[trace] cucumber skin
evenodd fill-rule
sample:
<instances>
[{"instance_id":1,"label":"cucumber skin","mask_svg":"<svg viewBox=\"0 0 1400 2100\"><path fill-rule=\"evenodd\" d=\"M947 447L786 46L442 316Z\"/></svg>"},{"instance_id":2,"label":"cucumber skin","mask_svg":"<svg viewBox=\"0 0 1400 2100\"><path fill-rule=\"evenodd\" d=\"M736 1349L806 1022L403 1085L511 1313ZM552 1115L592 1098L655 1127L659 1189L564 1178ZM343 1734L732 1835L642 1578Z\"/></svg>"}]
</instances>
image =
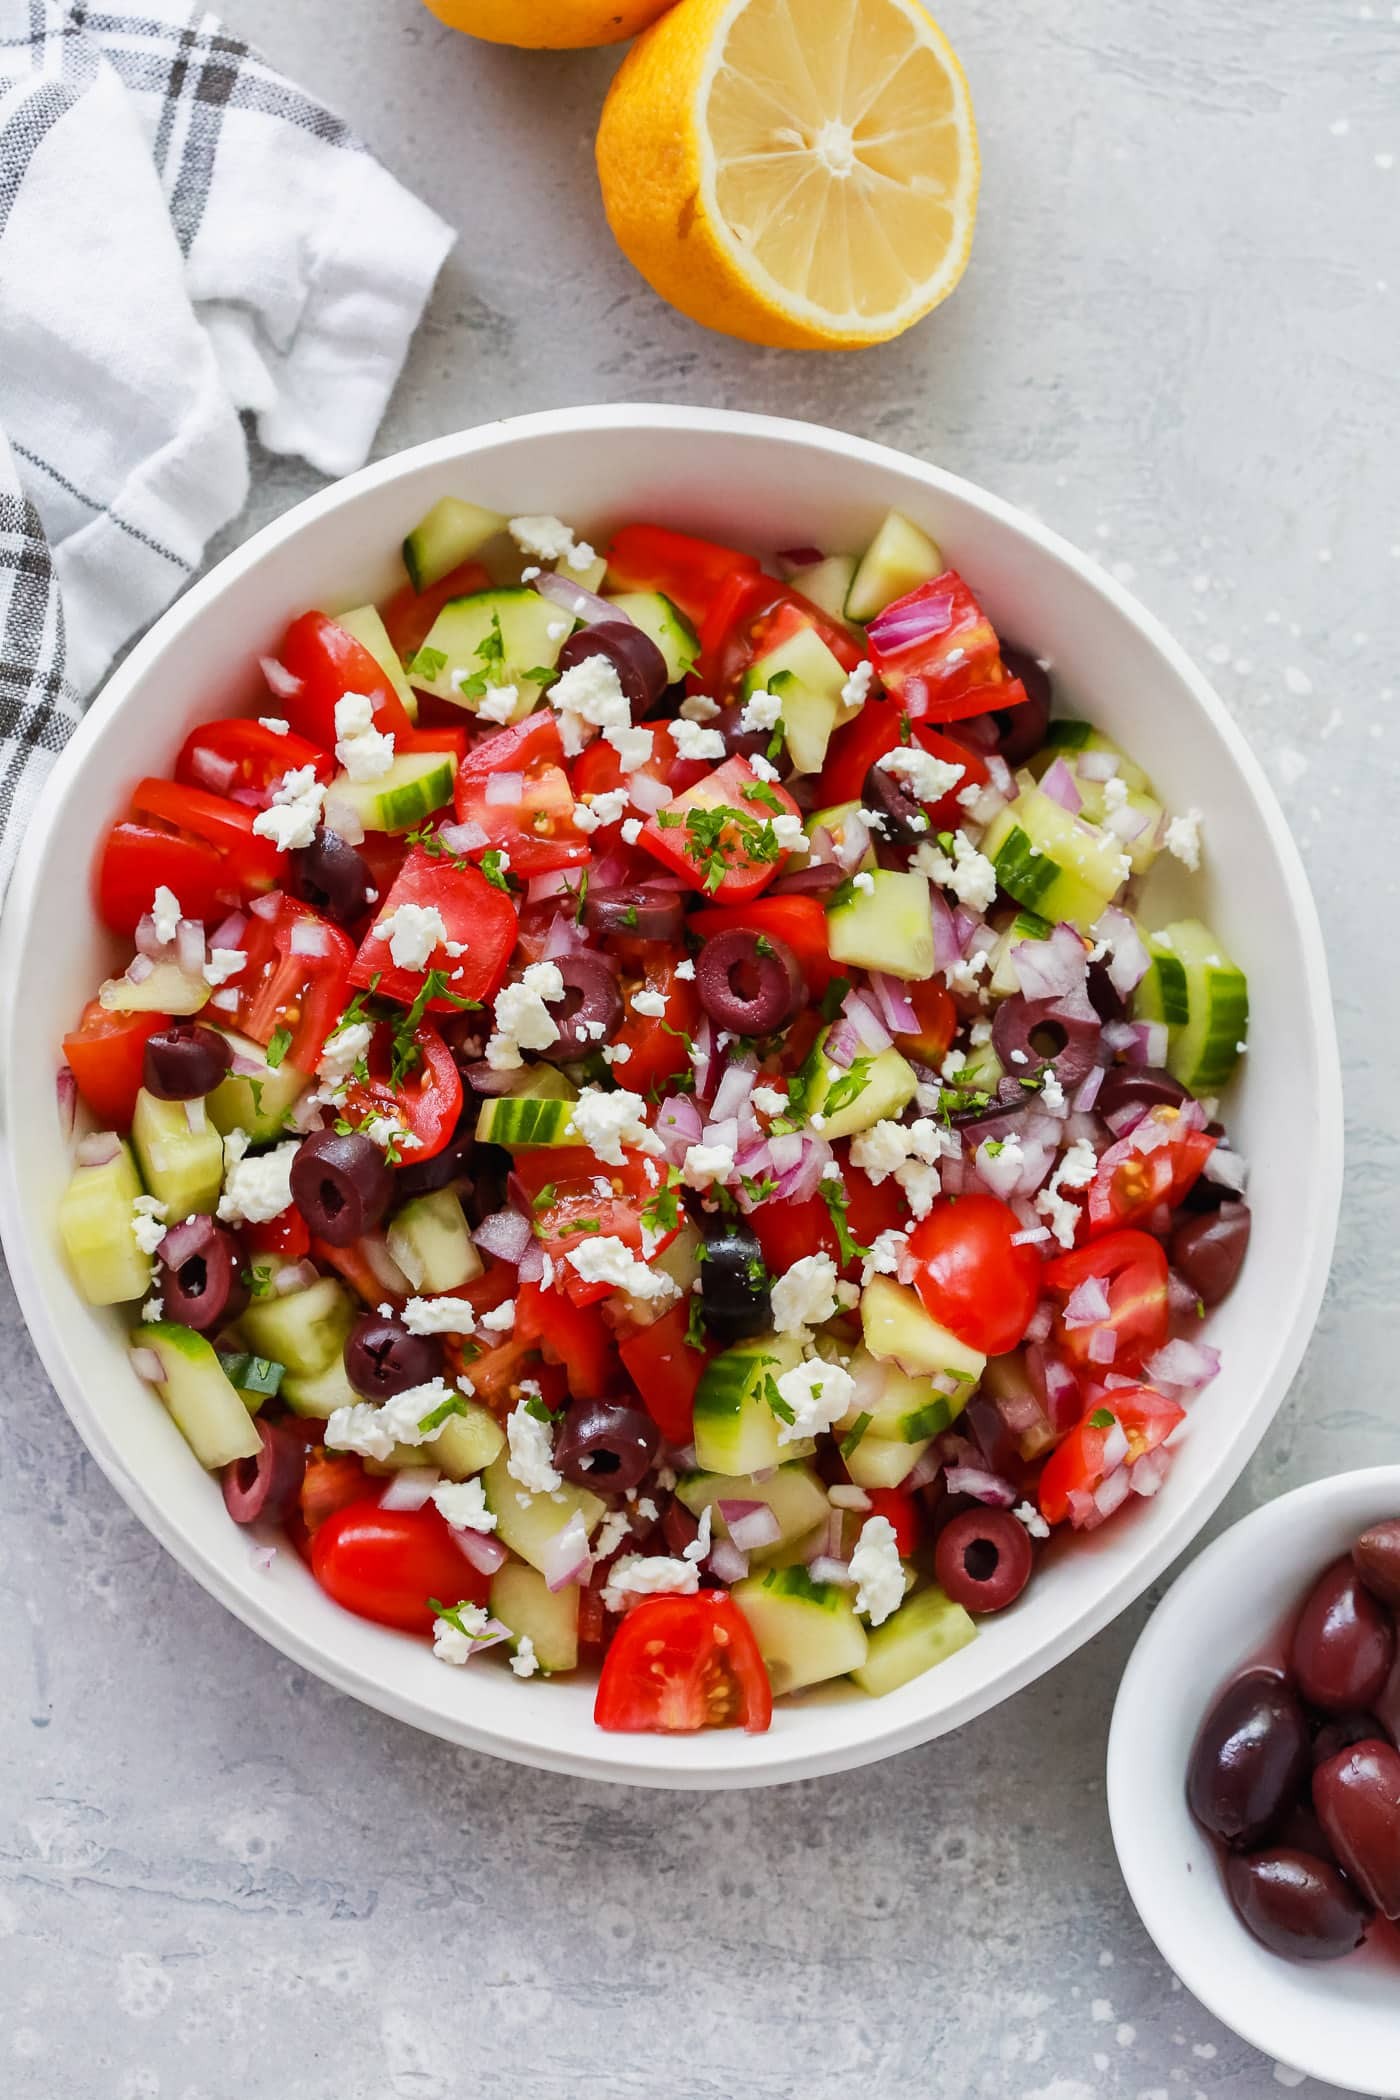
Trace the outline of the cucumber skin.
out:
<instances>
[{"instance_id":1,"label":"cucumber skin","mask_svg":"<svg viewBox=\"0 0 1400 2100\"><path fill-rule=\"evenodd\" d=\"M854 1682L871 1696L883 1696L933 1668L976 1638L978 1628L970 1615L935 1585L910 1596L889 1619L869 1633L866 1662L851 1672Z\"/></svg>"},{"instance_id":2,"label":"cucumber skin","mask_svg":"<svg viewBox=\"0 0 1400 2100\"><path fill-rule=\"evenodd\" d=\"M405 568L415 591L421 594L477 552L508 525L504 516L450 495L436 502L403 541L402 552Z\"/></svg>"},{"instance_id":3,"label":"cucumber skin","mask_svg":"<svg viewBox=\"0 0 1400 2100\"><path fill-rule=\"evenodd\" d=\"M151 1349L159 1357L166 1375L156 1390L172 1419L205 1470L215 1471L235 1459L257 1457L262 1449L262 1438L237 1389L230 1382L210 1341L177 1323L161 1323L137 1327L132 1334L133 1346Z\"/></svg>"},{"instance_id":4,"label":"cucumber skin","mask_svg":"<svg viewBox=\"0 0 1400 2100\"><path fill-rule=\"evenodd\" d=\"M506 1148L531 1148L577 1144L572 1127L572 1102L532 1096L498 1096L485 1101L480 1112L477 1134L481 1141L494 1143Z\"/></svg>"},{"instance_id":5,"label":"cucumber skin","mask_svg":"<svg viewBox=\"0 0 1400 2100\"><path fill-rule=\"evenodd\" d=\"M151 1288L151 1261L137 1246L133 1232L133 1201L144 1192L130 1145L123 1141L115 1158L102 1167L75 1167L59 1205L58 1229L68 1264L85 1301L96 1306L124 1303L143 1298Z\"/></svg>"}]
</instances>

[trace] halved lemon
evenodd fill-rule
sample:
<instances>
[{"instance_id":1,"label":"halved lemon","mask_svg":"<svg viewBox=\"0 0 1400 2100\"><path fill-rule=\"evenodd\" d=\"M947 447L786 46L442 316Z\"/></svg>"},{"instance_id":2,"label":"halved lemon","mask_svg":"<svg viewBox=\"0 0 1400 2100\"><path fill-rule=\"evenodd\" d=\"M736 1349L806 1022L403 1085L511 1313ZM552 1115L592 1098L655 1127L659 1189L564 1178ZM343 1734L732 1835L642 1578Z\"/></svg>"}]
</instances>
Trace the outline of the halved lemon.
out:
<instances>
[{"instance_id":1,"label":"halved lemon","mask_svg":"<svg viewBox=\"0 0 1400 2100\"><path fill-rule=\"evenodd\" d=\"M672 0L425 0L431 11L452 27L481 39L525 48L572 49L598 46L626 40L653 22Z\"/></svg>"},{"instance_id":2,"label":"halved lemon","mask_svg":"<svg viewBox=\"0 0 1400 2100\"><path fill-rule=\"evenodd\" d=\"M605 207L619 245L656 291L691 318L717 330L771 346L838 348L875 343L902 332L951 292L966 266L973 234L980 163L971 101L962 68L942 31L917 0L681 0L633 46L615 77L599 127L597 157Z\"/></svg>"}]
</instances>

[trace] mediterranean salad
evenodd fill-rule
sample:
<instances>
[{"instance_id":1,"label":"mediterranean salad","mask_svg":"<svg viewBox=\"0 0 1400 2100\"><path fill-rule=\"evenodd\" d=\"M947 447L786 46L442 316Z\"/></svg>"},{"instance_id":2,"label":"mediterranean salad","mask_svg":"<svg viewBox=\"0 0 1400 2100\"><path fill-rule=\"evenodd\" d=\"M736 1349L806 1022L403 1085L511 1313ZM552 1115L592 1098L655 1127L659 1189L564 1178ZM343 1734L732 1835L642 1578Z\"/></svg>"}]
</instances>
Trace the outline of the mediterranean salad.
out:
<instances>
[{"instance_id":1,"label":"mediterranean salad","mask_svg":"<svg viewBox=\"0 0 1400 2100\"><path fill-rule=\"evenodd\" d=\"M1175 1436L1219 1365L1201 1320L1235 1283L1250 1237L1245 1170L1216 1106L1246 1044L1246 978L1203 922L1144 923L1139 884L1162 852L1199 866L1200 816L1164 808L1142 768L1088 720L1054 712L1051 667L999 638L970 585L912 520L891 512L860 555L797 547L771 560L649 523L626 523L600 553L555 516L506 516L446 497L403 543L406 584L384 604L303 612L245 680L246 709L196 726L165 777L143 779L100 845L96 908L131 956L74 1020L57 1084L77 1150L58 1225L74 1279L90 1303L131 1307L130 1356L265 1561L281 1540L343 1608L428 1642L444 1664L548 1675L593 1668L604 1729L767 1728L774 1699L837 1678L880 1696L945 1660L1020 1596L1052 1539L1090 1531L1162 1486Z\"/></svg>"}]
</instances>

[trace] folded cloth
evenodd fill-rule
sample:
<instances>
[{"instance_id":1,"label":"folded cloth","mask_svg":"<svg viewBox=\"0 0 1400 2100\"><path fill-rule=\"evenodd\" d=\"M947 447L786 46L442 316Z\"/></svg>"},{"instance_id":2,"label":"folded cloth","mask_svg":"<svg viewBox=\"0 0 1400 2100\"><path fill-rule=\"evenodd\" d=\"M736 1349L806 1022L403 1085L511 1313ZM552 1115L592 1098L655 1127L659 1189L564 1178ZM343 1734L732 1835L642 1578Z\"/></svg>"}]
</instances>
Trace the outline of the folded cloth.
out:
<instances>
[{"instance_id":1,"label":"folded cloth","mask_svg":"<svg viewBox=\"0 0 1400 2100\"><path fill-rule=\"evenodd\" d=\"M372 158L341 121L186 0L143 0L138 11L92 10L80 0L0 0L0 887L9 871L29 805L88 696L116 652L160 612L198 566L209 537L242 509L249 481L242 411L253 416L261 443L336 476L363 463L452 232Z\"/></svg>"}]
</instances>

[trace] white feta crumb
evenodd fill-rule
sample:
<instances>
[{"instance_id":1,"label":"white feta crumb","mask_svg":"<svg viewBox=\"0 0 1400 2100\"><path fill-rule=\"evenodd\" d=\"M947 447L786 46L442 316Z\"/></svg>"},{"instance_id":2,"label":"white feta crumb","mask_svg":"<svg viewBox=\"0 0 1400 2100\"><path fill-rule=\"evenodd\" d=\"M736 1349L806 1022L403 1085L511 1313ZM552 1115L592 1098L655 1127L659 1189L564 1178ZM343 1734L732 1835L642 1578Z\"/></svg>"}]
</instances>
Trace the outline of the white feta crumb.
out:
<instances>
[{"instance_id":1,"label":"white feta crumb","mask_svg":"<svg viewBox=\"0 0 1400 2100\"><path fill-rule=\"evenodd\" d=\"M684 1184L695 1190L703 1190L717 1183L724 1183L734 1174L735 1154L733 1148L725 1144L707 1145L698 1143L688 1146L681 1171Z\"/></svg>"},{"instance_id":2,"label":"white feta crumb","mask_svg":"<svg viewBox=\"0 0 1400 2100\"><path fill-rule=\"evenodd\" d=\"M678 980L693 981L696 974L696 967L693 958L688 957L675 966L674 974Z\"/></svg>"},{"instance_id":3,"label":"white feta crumb","mask_svg":"<svg viewBox=\"0 0 1400 2100\"><path fill-rule=\"evenodd\" d=\"M630 1520L626 1511L610 1510L605 1513L591 1546L591 1552L595 1565L610 1558L622 1541L630 1532Z\"/></svg>"},{"instance_id":4,"label":"white feta crumb","mask_svg":"<svg viewBox=\"0 0 1400 2100\"><path fill-rule=\"evenodd\" d=\"M713 721L721 712L719 704L710 696L703 694L695 694L689 696L681 703L680 715L690 721L702 724Z\"/></svg>"},{"instance_id":5,"label":"white feta crumb","mask_svg":"<svg viewBox=\"0 0 1400 2100\"><path fill-rule=\"evenodd\" d=\"M168 886L162 885L155 890L151 910L155 938L162 946L168 946L175 941L182 913L179 901Z\"/></svg>"},{"instance_id":6,"label":"white feta crumb","mask_svg":"<svg viewBox=\"0 0 1400 2100\"><path fill-rule=\"evenodd\" d=\"M424 906L409 902L398 905L394 911L376 923L375 932L388 943L391 960L396 967L411 970L426 970L435 948L447 941L447 927L437 906Z\"/></svg>"},{"instance_id":7,"label":"white feta crumb","mask_svg":"<svg viewBox=\"0 0 1400 2100\"><path fill-rule=\"evenodd\" d=\"M260 725L271 733L280 736L289 735L290 723L284 718L272 716L260 716L258 720Z\"/></svg>"},{"instance_id":8,"label":"white feta crumb","mask_svg":"<svg viewBox=\"0 0 1400 2100\"><path fill-rule=\"evenodd\" d=\"M875 886L873 874L869 871L862 870L857 872L852 878L852 887L866 895L873 895Z\"/></svg>"},{"instance_id":9,"label":"white feta crumb","mask_svg":"<svg viewBox=\"0 0 1400 2100\"><path fill-rule=\"evenodd\" d=\"M1112 814L1124 808L1127 802L1129 791L1127 783L1121 775L1113 774L1103 784L1103 799L1106 813Z\"/></svg>"},{"instance_id":10,"label":"white feta crumb","mask_svg":"<svg viewBox=\"0 0 1400 2100\"><path fill-rule=\"evenodd\" d=\"M442 1482L433 1489L431 1499L448 1524L455 1529L486 1533L495 1531L498 1516L486 1507L484 1488L480 1478L472 1478L462 1482Z\"/></svg>"},{"instance_id":11,"label":"white feta crumb","mask_svg":"<svg viewBox=\"0 0 1400 2100\"><path fill-rule=\"evenodd\" d=\"M1200 835L1202 813L1194 807L1184 815L1172 818L1168 824L1164 840L1165 849L1193 873L1199 871L1201 846Z\"/></svg>"},{"instance_id":12,"label":"white feta crumb","mask_svg":"<svg viewBox=\"0 0 1400 2100\"><path fill-rule=\"evenodd\" d=\"M300 1148L300 1140L291 1140L261 1155L238 1158L230 1163L227 1137L225 1143L225 1182L216 1212L220 1221L235 1225L269 1222L289 1207L292 1201L290 1175L293 1162Z\"/></svg>"},{"instance_id":13,"label":"white feta crumb","mask_svg":"<svg viewBox=\"0 0 1400 2100\"><path fill-rule=\"evenodd\" d=\"M443 1333L470 1334L474 1332L476 1316L473 1307L465 1298L448 1295L426 1298L418 1296L409 1297L403 1311L403 1323L410 1333L423 1336Z\"/></svg>"},{"instance_id":14,"label":"white feta crumb","mask_svg":"<svg viewBox=\"0 0 1400 2100\"><path fill-rule=\"evenodd\" d=\"M527 1402L521 1401L507 1419L508 1454L506 1471L530 1493L551 1493L562 1485L562 1479L553 1463L553 1431L550 1423L529 1412Z\"/></svg>"},{"instance_id":15,"label":"white feta crumb","mask_svg":"<svg viewBox=\"0 0 1400 2100\"><path fill-rule=\"evenodd\" d=\"M855 1390L854 1380L842 1365L815 1356L777 1377L776 1386L780 1398L792 1412L792 1421L780 1420L776 1439L780 1445L818 1436L829 1431L847 1410Z\"/></svg>"},{"instance_id":16,"label":"white feta crumb","mask_svg":"<svg viewBox=\"0 0 1400 2100\"><path fill-rule=\"evenodd\" d=\"M893 1524L884 1515L875 1515L866 1519L849 1563L850 1576L857 1586L856 1611L867 1617L872 1626L879 1626L899 1608L904 1596L904 1575Z\"/></svg>"},{"instance_id":17,"label":"white feta crumb","mask_svg":"<svg viewBox=\"0 0 1400 2100\"><path fill-rule=\"evenodd\" d=\"M969 910L986 911L995 899L997 882L994 864L976 849L964 831L960 829L953 835L953 853L951 858L935 845L925 842L914 853L912 867L953 892Z\"/></svg>"},{"instance_id":18,"label":"white feta crumb","mask_svg":"<svg viewBox=\"0 0 1400 2100\"><path fill-rule=\"evenodd\" d=\"M667 996L658 990L644 988L634 993L631 999L631 1005L634 1012L647 1017L658 1018L665 1015L668 1004Z\"/></svg>"},{"instance_id":19,"label":"white feta crumb","mask_svg":"<svg viewBox=\"0 0 1400 2100\"><path fill-rule=\"evenodd\" d=\"M818 1327L834 1317L836 1310L834 1290L837 1279L837 1267L831 1256L823 1252L799 1258L771 1287L771 1302L773 1326L776 1332L806 1339L809 1327Z\"/></svg>"},{"instance_id":20,"label":"white feta crumb","mask_svg":"<svg viewBox=\"0 0 1400 2100\"><path fill-rule=\"evenodd\" d=\"M1041 1105L1050 1115L1061 1116L1067 1112L1067 1101L1057 1073L1051 1069L1046 1071L1042 1084L1040 1096Z\"/></svg>"},{"instance_id":21,"label":"white feta crumb","mask_svg":"<svg viewBox=\"0 0 1400 2100\"><path fill-rule=\"evenodd\" d=\"M1024 1501L1013 1509L1013 1514L1022 1524L1032 1538L1043 1539L1049 1536L1049 1526L1036 1507L1028 1501Z\"/></svg>"},{"instance_id":22,"label":"white feta crumb","mask_svg":"<svg viewBox=\"0 0 1400 2100\"><path fill-rule=\"evenodd\" d=\"M771 1116L781 1115L786 1112L788 1105L788 1098L786 1093L771 1086L759 1085L754 1088L751 1098L753 1107L760 1113Z\"/></svg>"},{"instance_id":23,"label":"white feta crumb","mask_svg":"<svg viewBox=\"0 0 1400 2100\"><path fill-rule=\"evenodd\" d=\"M647 1557L630 1555L617 1560L610 1572L609 1580L602 1593L605 1606L615 1612L621 1610L628 1597L662 1594L694 1594L699 1588L699 1570L693 1561L662 1556Z\"/></svg>"},{"instance_id":24,"label":"white feta crumb","mask_svg":"<svg viewBox=\"0 0 1400 2100\"><path fill-rule=\"evenodd\" d=\"M323 812L326 789L316 778L314 766L308 765L288 770L274 789L272 804L254 817L252 828L256 835L269 838L281 851L299 850L312 844Z\"/></svg>"},{"instance_id":25,"label":"white feta crumb","mask_svg":"<svg viewBox=\"0 0 1400 2100\"><path fill-rule=\"evenodd\" d=\"M782 705L780 697L764 690L751 695L744 705L739 720L739 729L745 733L771 733L781 718Z\"/></svg>"},{"instance_id":26,"label":"white feta crumb","mask_svg":"<svg viewBox=\"0 0 1400 2100\"><path fill-rule=\"evenodd\" d=\"M590 833L598 828L616 823L622 817L630 798L626 787L618 787L595 795L575 805L573 821L579 830Z\"/></svg>"},{"instance_id":27,"label":"white feta crumb","mask_svg":"<svg viewBox=\"0 0 1400 2100\"><path fill-rule=\"evenodd\" d=\"M621 829L621 836L624 842L630 845L635 845L640 837L643 827L642 820L636 816L624 820Z\"/></svg>"},{"instance_id":28,"label":"white feta crumb","mask_svg":"<svg viewBox=\"0 0 1400 2100\"><path fill-rule=\"evenodd\" d=\"M574 1134L606 1164L620 1167L624 1162L623 1143L651 1151L659 1150L659 1142L645 1123L646 1102L641 1095L622 1088L607 1092L597 1087L585 1087L573 1105L572 1122Z\"/></svg>"},{"instance_id":29,"label":"white feta crumb","mask_svg":"<svg viewBox=\"0 0 1400 2100\"><path fill-rule=\"evenodd\" d=\"M936 803L954 788L965 772L965 767L939 758L917 745L897 746L877 760L878 767L898 779L919 802Z\"/></svg>"},{"instance_id":30,"label":"white feta crumb","mask_svg":"<svg viewBox=\"0 0 1400 2100\"><path fill-rule=\"evenodd\" d=\"M632 728L630 708L613 664L601 655L592 655L563 671L548 691L547 702L557 713L564 752L571 757L580 753L594 732L600 731L619 753L625 771L634 771L651 757L651 739L649 731Z\"/></svg>"},{"instance_id":31,"label":"white feta crumb","mask_svg":"<svg viewBox=\"0 0 1400 2100\"><path fill-rule=\"evenodd\" d=\"M478 1641L484 1636L489 1616L483 1607L464 1601L454 1608L454 1621L440 1616L434 1619L432 1631L434 1638L433 1654L436 1658L450 1664L460 1666L468 1662Z\"/></svg>"},{"instance_id":32,"label":"white feta crumb","mask_svg":"<svg viewBox=\"0 0 1400 2100\"><path fill-rule=\"evenodd\" d=\"M712 1508L707 1504L699 1518L696 1538L684 1548L682 1557L698 1564L704 1561L710 1551L712 1528Z\"/></svg>"},{"instance_id":33,"label":"white feta crumb","mask_svg":"<svg viewBox=\"0 0 1400 2100\"><path fill-rule=\"evenodd\" d=\"M515 1300L511 1298L503 1301L495 1307L481 1315L479 1324L482 1330L494 1333L508 1333L513 1329L515 1320Z\"/></svg>"},{"instance_id":34,"label":"white feta crumb","mask_svg":"<svg viewBox=\"0 0 1400 2100\"><path fill-rule=\"evenodd\" d=\"M497 684L487 682L477 702L476 711L479 718L503 725L511 722L519 705L519 689L515 683Z\"/></svg>"},{"instance_id":35,"label":"white feta crumb","mask_svg":"<svg viewBox=\"0 0 1400 2100\"><path fill-rule=\"evenodd\" d=\"M487 1044L486 1060L493 1070L516 1070L523 1064L522 1049L543 1050L558 1040L560 1030L547 1005L565 998L565 984L556 962L542 961L527 965L520 979L503 987L494 1000L495 1029Z\"/></svg>"},{"instance_id":36,"label":"white feta crumb","mask_svg":"<svg viewBox=\"0 0 1400 2100\"><path fill-rule=\"evenodd\" d=\"M682 760L699 760L722 759L725 753L724 737L718 732L683 717L670 723L668 729L678 755Z\"/></svg>"},{"instance_id":37,"label":"white feta crumb","mask_svg":"<svg viewBox=\"0 0 1400 2100\"><path fill-rule=\"evenodd\" d=\"M531 1636L523 1633L518 1639L515 1652L510 1659L510 1667L513 1673L522 1678L530 1678L540 1667ZM580 549L579 552L584 553L591 559L591 549ZM585 560L571 565L586 567L589 563Z\"/></svg>"},{"instance_id":38,"label":"white feta crumb","mask_svg":"<svg viewBox=\"0 0 1400 2100\"><path fill-rule=\"evenodd\" d=\"M620 1238L612 1235L591 1235L563 1257L585 1282L606 1284L644 1302L665 1302L680 1294L679 1288L668 1274L638 1259Z\"/></svg>"},{"instance_id":39,"label":"white feta crumb","mask_svg":"<svg viewBox=\"0 0 1400 2100\"><path fill-rule=\"evenodd\" d=\"M862 707L868 697L874 673L873 663L868 659L863 659L854 669L843 685L840 697L843 708L853 710Z\"/></svg>"},{"instance_id":40,"label":"white feta crumb","mask_svg":"<svg viewBox=\"0 0 1400 2100\"><path fill-rule=\"evenodd\" d=\"M203 968L204 979L212 987L217 988L242 972L247 962L247 951L229 947L215 947L210 952L210 956Z\"/></svg>"},{"instance_id":41,"label":"white feta crumb","mask_svg":"<svg viewBox=\"0 0 1400 2100\"><path fill-rule=\"evenodd\" d=\"M557 517L550 514L527 514L510 519L508 529L511 537L521 552L534 558L538 562L567 560L578 548L573 531ZM581 568L589 566L593 558L592 549L587 549L587 559L573 565Z\"/></svg>"},{"instance_id":42,"label":"white feta crumb","mask_svg":"<svg viewBox=\"0 0 1400 2100\"><path fill-rule=\"evenodd\" d=\"M770 762L763 753L754 753L749 755L747 762L751 771L757 779L766 783L773 783L780 779L780 772L778 767Z\"/></svg>"},{"instance_id":43,"label":"white feta crumb","mask_svg":"<svg viewBox=\"0 0 1400 2100\"><path fill-rule=\"evenodd\" d=\"M153 1296L142 1305L140 1316L143 1322L150 1324L160 1323L164 1317L164 1308L163 1297Z\"/></svg>"},{"instance_id":44,"label":"white feta crumb","mask_svg":"<svg viewBox=\"0 0 1400 2100\"><path fill-rule=\"evenodd\" d=\"M395 749L393 736L376 730L373 725L373 704L368 695L351 692L341 696L335 703L334 716L336 735L335 754L351 781L359 783L382 777L393 765Z\"/></svg>"},{"instance_id":45,"label":"white feta crumb","mask_svg":"<svg viewBox=\"0 0 1400 2100\"><path fill-rule=\"evenodd\" d=\"M766 828L771 831L779 846L784 852L805 849L808 843L802 818L793 812L784 811L768 819Z\"/></svg>"}]
</instances>

